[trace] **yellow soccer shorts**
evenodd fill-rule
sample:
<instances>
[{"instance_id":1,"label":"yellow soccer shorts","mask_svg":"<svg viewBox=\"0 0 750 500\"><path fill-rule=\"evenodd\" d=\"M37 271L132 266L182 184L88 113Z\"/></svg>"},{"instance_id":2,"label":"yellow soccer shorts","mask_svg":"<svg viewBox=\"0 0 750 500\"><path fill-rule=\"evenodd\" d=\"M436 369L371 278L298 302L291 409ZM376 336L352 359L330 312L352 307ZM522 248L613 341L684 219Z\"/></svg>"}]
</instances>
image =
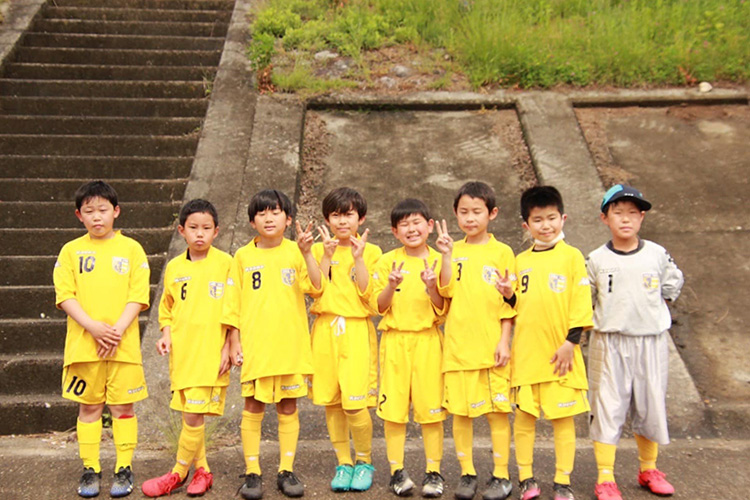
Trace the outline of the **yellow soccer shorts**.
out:
<instances>
[{"instance_id":1,"label":"yellow soccer shorts","mask_svg":"<svg viewBox=\"0 0 750 500\"><path fill-rule=\"evenodd\" d=\"M590 411L588 399L586 390L564 386L556 380L542 383L516 387L512 389L511 399L517 408L538 418L543 417L550 420L572 416Z\"/></svg>"},{"instance_id":2,"label":"yellow soccer shorts","mask_svg":"<svg viewBox=\"0 0 750 500\"><path fill-rule=\"evenodd\" d=\"M185 413L204 414L214 416L219 416L223 415L225 405L226 391L227 387L191 387L173 391L170 406L171 409Z\"/></svg>"},{"instance_id":3,"label":"yellow soccer shorts","mask_svg":"<svg viewBox=\"0 0 750 500\"><path fill-rule=\"evenodd\" d=\"M397 423L408 423L410 403L414 406L414 421L423 424L439 422L444 420L446 416L442 404L442 336L437 327L419 332L386 331L381 336L380 356L381 376L377 410L377 414L381 419Z\"/></svg>"},{"instance_id":4,"label":"yellow soccer shorts","mask_svg":"<svg viewBox=\"0 0 750 500\"><path fill-rule=\"evenodd\" d=\"M291 374L287 375L283 375L264 377L250 381L242 382L242 397L251 397L260 402L268 404L277 403L283 399L294 399L306 396L308 389L306 377L300 374Z\"/></svg>"},{"instance_id":5,"label":"yellow soccer shorts","mask_svg":"<svg viewBox=\"0 0 750 500\"><path fill-rule=\"evenodd\" d=\"M313 404L327 406L340 404L345 410L356 410L375 406L377 395L377 333L370 318L347 318L330 314L321 314L314 322L311 335L314 372L311 389Z\"/></svg>"},{"instance_id":6,"label":"yellow soccer shorts","mask_svg":"<svg viewBox=\"0 0 750 500\"><path fill-rule=\"evenodd\" d=\"M508 366L473 370L444 372L444 392L443 405L449 413L474 418L493 412L507 413L511 412L510 397L510 385L508 377Z\"/></svg>"},{"instance_id":7,"label":"yellow soccer shorts","mask_svg":"<svg viewBox=\"0 0 750 500\"><path fill-rule=\"evenodd\" d=\"M101 360L90 362L73 363L63 368L62 385L62 397L85 405L95 405L105 403L111 405L121 405L130 404L147 398L148 394L142 365L108 360Z\"/></svg>"}]
</instances>

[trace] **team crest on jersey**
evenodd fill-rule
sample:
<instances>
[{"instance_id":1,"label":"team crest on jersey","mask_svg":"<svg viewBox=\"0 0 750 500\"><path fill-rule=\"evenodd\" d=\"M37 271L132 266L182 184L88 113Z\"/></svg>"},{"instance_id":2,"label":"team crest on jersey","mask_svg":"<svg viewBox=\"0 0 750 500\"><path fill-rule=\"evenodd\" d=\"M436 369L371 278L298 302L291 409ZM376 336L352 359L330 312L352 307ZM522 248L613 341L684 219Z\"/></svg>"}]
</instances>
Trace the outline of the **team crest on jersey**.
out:
<instances>
[{"instance_id":1,"label":"team crest on jersey","mask_svg":"<svg viewBox=\"0 0 750 500\"><path fill-rule=\"evenodd\" d=\"M483 266L482 277L484 281L491 285L495 285L496 268L489 266Z\"/></svg>"},{"instance_id":2,"label":"team crest on jersey","mask_svg":"<svg viewBox=\"0 0 750 500\"><path fill-rule=\"evenodd\" d=\"M642 274L644 287L648 290L655 290L659 288L660 282L658 275L654 273L646 273Z\"/></svg>"},{"instance_id":3,"label":"team crest on jersey","mask_svg":"<svg viewBox=\"0 0 750 500\"><path fill-rule=\"evenodd\" d=\"M563 293L566 289L566 276L550 273L549 278L549 286L552 291L556 293Z\"/></svg>"},{"instance_id":4,"label":"team crest on jersey","mask_svg":"<svg viewBox=\"0 0 750 500\"><path fill-rule=\"evenodd\" d=\"M129 270L129 259L120 257L112 257L112 266L115 272L119 274L126 274Z\"/></svg>"},{"instance_id":5,"label":"team crest on jersey","mask_svg":"<svg viewBox=\"0 0 750 500\"><path fill-rule=\"evenodd\" d=\"M215 299L219 299L223 296L224 292L224 283L220 282L210 281L209 284L209 295Z\"/></svg>"},{"instance_id":6,"label":"team crest on jersey","mask_svg":"<svg viewBox=\"0 0 750 500\"><path fill-rule=\"evenodd\" d=\"M282 278L283 283L291 287L295 282L296 277L296 273L295 269L291 268L285 268L281 270Z\"/></svg>"}]
</instances>

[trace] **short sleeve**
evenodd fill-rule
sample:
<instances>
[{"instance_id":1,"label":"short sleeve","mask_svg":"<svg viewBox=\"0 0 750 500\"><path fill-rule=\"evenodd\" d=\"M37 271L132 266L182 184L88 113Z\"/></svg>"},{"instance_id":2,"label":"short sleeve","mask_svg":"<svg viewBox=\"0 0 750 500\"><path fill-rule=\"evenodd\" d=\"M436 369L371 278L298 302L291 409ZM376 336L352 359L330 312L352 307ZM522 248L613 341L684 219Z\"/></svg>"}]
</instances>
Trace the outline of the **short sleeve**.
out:
<instances>
[{"instance_id":1,"label":"short sleeve","mask_svg":"<svg viewBox=\"0 0 750 500\"><path fill-rule=\"evenodd\" d=\"M573 249L572 265L571 272L572 281L571 296L569 314L569 329L577 328L590 329L593 325L593 317L591 291L589 280L583 255L577 249Z\"/></svg>"},{"instance_id":2,"label":"short sleeve","mask_svg":"<svg viewBox=\"0 0 750 500\"><path fill-rule=\"evenodd\" d=\"M170 285L172 278L171 266L168 263L165 273L163 287L163 291L159 305L159 327L161 331L166 327L171 327L173 318L172 309L174 305L174 298L171 292L172 287Z\"/></svg>"},{"instance_id":3,"label":"short sleeve","mask_svg":"<svg viewBox=\"0 0 750 500\"><path fill-rule=\"evenodd\" d=\"M234 328L239 328L240 310L242 287L242 278L240 262L240 255L235 255L232 261L227 279L224 298L221 323Z\"/></svg>"},{"instance_id":4,"label":"short sleeve","mask_svg":"<svg viewBox=\"0 0 750 500\"><path fill-rule=\"evenodd\" d=\"M667 300L674 301L679 297L684 281L684 277L682 272L677 266L674 260L668 252L664 249L661 281L662 283L662 296Z\"/></svg>"},{"instance_id":5,"label":"short sleeve","mask_svg":"<svg viewBox=\"0 0 750 500\"><path fill-rule=\"evenodd\" d=\"M61 309L60 304L65 301L76 297L75 268L72 261L72 254L69 250L67 245L62 248L54 265L53 278L56 296L55 300L56 308Z\"/></svg>"},{"instance_id":6,"label":"short sleeve","mask_svg":"<svg viewBox=\"0 0 750 500\"><path fill-rule=\"evenodd\" d=\"M148 309L150 301L150 270L146 254L141 245L136 242L133 249L133 267L131 272L129 286L127 303L138 303L142 305L142 310Z\"/></svg>"}]
</instances>

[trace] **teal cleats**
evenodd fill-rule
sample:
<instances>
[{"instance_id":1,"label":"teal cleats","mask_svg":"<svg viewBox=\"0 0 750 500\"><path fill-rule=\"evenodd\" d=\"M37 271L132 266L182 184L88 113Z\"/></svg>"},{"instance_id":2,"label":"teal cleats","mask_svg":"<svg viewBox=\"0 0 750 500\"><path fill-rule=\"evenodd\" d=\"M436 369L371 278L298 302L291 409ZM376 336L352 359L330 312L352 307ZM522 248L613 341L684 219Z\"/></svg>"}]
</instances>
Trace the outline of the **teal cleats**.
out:
<instances>
[{"instance_id":1,"label":"teal cleats","mask_svg":"<svg viewBox=\"0 0 750 500\"><path fill-rule=\"evenodd\" d=\"M331 482L331 489L335 492L344 492L349 491L354 473L354 467L351 465L338 465L336 469L335 475Z\"/></svg>"},{"instance_id":2,"label":"teal cleats","mask_svg":"<svg viewBox=\"0 0 750 500\"><path fill-rule=\"evenodd\" d=\"M353 475L350 487L350 490L355 491L367 491L372 485L375 468L372 464L366 463L359 460L354 467Z\"/></svg>"}]
</instances>

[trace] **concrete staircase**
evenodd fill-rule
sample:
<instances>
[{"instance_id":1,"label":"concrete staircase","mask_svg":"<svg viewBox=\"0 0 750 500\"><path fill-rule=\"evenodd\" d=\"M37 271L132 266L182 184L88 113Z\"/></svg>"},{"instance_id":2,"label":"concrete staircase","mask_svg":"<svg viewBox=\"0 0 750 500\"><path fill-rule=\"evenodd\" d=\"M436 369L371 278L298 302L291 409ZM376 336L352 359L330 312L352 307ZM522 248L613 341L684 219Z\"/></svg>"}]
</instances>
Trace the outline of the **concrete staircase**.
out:
<instances>
[{"instance_id":1,"label":"concrete staircase","mask_svg":"<svg viewBox=\"0 0 750 500\"><path fill-rule=\"evenodd\" d=\"M53 0L44 5L10 60L5 62L0 80L0 240L0 305L0 434L25 433L67 429L75 425L77 406L60 398L62 355L65 333L65 315L55 309L51 270L61 245L84 232L74 215L73 191L85 181L102 178L111 181L120 196L122 211L116 226L143 244L151 264L152 293L158 282L199 139L201 127L235 0Z\"/></svg>"}]
</instances>

